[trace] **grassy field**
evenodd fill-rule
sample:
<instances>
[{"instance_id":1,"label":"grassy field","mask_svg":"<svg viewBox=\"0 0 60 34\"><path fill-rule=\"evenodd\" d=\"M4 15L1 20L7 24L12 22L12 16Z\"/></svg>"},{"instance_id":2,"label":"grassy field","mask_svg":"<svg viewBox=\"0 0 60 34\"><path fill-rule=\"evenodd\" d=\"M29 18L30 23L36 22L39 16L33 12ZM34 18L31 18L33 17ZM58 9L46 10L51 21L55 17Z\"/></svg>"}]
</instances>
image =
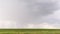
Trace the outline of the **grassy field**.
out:
<instances>
[{"instance_id":1,"label":"grassy field","mask_svg":"<svg viewBox=\"0 0 60 34\"><path fill-rule=\"evenodd\" d=\"M60 29L0 29L0 34L60 34Z\"/></svg>"}]
</instances>

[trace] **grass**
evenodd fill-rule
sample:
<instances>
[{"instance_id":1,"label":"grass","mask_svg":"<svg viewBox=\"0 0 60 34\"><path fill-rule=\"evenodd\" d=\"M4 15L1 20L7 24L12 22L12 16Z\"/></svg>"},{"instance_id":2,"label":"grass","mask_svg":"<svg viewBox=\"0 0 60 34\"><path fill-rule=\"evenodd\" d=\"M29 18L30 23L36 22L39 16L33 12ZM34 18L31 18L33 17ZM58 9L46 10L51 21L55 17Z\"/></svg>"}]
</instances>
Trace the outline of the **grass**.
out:
<instances>
[{"instance_id":1,"label":"grass","mask_svg":"<svg viewBox=\"0 0 60 34\"><path fill-rule=\"evenodd\" d=\"M0 29L0 34L60 34L60 29Z\"/></svg>"}]
</instances>

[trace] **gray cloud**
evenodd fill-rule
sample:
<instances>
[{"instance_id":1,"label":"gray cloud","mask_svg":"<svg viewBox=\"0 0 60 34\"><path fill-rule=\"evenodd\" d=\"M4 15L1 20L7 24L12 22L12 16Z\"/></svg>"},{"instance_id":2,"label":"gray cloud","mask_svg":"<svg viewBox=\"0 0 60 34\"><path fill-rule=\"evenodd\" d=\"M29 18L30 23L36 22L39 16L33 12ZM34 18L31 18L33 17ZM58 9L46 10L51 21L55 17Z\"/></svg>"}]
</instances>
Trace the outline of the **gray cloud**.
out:
<instances>
[{"instance_id":1,"label":"gray cloud","mask_svg":"<svg viewBox=\"0 0 60 34\"><path fill-rule=\"evenodd\" d=\"M51 2L53 1L48 2L48 0L46 1L43 0L42 2L33 1L29 2L29 6L28 4L29 8L29 12L28 10L29 14L28 14L30 19L32 20L36 20L41 18L45 16L47 16L51 14L54 14L52 13L60 8L60 6L57 5L59 5L57 1Z\"/></svg>"},{"instance_id":2,"label":"gray cloud","mask_svg":"<svg viewBox=\"0 0 60 34\"><path fill-rule=\"evenodd\" d=\"M35 17L39 16L37 17L42 16L44 16L54 13L52 12L60 8L60 6L58 6L58 2L54 1L56 2L49 1L51 2L45 2L47 1L43 2L39 2L41 3L35 1L35 3L33 0L34 4L32 3L31 2L30 13L32 14L29 14ZM45 0L43 0L43 1L44 1Z\"/></svg>"},{"instance_id":3,"label":"gray cloud","mask_svg":"<svg viewBox=\"0 0 60 34\"><path fill-rule=\"evenodd\" d=\"M32 23L34 24L37 23L37 24L40 23L39 21L42 21L42 22L45 21L43 18L46 16L47 16L54 13L53 13L55 10L58 10L60 8L60 5L59 2L56 1L49 1L49 0L46 0L46 1L45 0L42 0L42 1L41 0L36 0L36 1L35 0L0 0L1 3L0 3L0 7L1 9L0 9L1 10L0 13L1 15L0 15L0 20L10 20L10 21L15 21L17 26L17 27L22 27L22 26L25 26L26 24L28 24L28 23ZM40 1L41 1L41 2ZM46 20L47 20L47 19Z\"/></svg>"},{"instance_id":4,"label":"gray cloud","mask_svg":"<svg viewBox=\"0 0 60 34\"><path fill-rule=\"evenodd\" d=\"M33 0L28 0L30 1L26 1L27 6L26 4L27 7L25 8L28 8L27 13L25 12L24 16L25 15L23 18L23 24L24 24L28 23L26 24L30 23L34 23L32 24L38 23L36 24L40 23L39 20L43 22L44 22L44 19L41 18L45 18L43 17L47 16L51 14L54 14L52 13L56 11L56 10L60 9L60 5L59 2L55 1L50 1L49 3L49 0L45 1L43 0L42 2L38 2ZM54 19L54 21L55 21L55 20Z\"/></svg>"}]
</instances>

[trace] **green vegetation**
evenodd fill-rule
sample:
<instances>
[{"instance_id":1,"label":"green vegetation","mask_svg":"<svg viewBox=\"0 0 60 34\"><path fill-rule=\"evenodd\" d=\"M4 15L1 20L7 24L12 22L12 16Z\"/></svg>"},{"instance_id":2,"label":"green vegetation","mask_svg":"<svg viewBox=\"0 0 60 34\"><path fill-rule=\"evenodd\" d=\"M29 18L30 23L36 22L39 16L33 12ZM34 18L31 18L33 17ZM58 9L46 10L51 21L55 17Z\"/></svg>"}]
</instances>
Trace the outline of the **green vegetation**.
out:
<instances>
[{"instance_id":1,"label":"green vegetation","mask_svg":"<svg viewBox=\"0 0 60 34\"><path fill-rule=\"evenodd\" d=\"M0 29L0 34L60 34L60 29Z\"/></svg>"}]
</instances>

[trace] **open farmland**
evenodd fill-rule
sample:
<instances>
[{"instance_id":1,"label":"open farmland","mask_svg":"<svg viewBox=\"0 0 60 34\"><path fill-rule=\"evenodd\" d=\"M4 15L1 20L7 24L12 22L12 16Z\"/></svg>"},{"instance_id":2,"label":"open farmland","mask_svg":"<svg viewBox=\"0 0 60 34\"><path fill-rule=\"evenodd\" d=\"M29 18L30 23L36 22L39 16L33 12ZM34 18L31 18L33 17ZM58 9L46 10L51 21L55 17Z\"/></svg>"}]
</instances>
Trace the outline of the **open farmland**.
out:
<instances>
[{"instance_id":1,"label":"open farmland","mask_svg":"<svg viewBox=\"0 0 60 34\"><path fill-rule=\"evenodd\" d=\"M0 34L60 34L60 29L0 29Z\"/></svg>"}]
</instances>

